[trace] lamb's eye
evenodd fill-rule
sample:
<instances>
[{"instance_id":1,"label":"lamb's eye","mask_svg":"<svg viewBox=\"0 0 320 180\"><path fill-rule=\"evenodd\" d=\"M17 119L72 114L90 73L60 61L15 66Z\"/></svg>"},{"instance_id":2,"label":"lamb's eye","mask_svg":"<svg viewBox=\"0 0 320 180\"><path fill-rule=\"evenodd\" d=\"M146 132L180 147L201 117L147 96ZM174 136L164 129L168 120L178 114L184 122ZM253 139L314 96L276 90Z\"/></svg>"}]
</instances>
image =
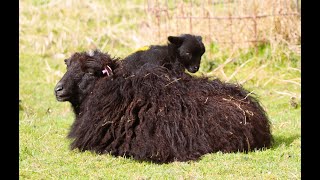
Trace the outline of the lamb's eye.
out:
<instances>
[{"instance_id":1,"label":"lamb's eye","mask_svg":"<svg viewBox=\"0 0 320 180\"><path fill-rule=\"evenodd\" d=\"M186 53L185 54L186 57L191 59L192 58L192 54L188 52Z\"/></svg>"}]
</instances>

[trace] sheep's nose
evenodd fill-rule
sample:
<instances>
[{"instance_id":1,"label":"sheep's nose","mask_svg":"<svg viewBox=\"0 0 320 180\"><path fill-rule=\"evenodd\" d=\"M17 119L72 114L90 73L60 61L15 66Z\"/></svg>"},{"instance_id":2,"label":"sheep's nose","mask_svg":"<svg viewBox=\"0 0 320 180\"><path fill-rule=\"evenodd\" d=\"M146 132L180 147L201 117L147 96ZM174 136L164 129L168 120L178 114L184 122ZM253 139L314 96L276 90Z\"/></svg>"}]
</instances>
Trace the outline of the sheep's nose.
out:
<instances>
[{"instance_id":1,"label":"sheep's nose","mask_svg":"<svg viewBox=\"0 0 320 180\"><path fill-rule=\"evenodd\" d=\"M63 90L63 88L62 84L58 83L55 88L54 90L55 92L56 93Z\"/></svg>"}]
</instances>

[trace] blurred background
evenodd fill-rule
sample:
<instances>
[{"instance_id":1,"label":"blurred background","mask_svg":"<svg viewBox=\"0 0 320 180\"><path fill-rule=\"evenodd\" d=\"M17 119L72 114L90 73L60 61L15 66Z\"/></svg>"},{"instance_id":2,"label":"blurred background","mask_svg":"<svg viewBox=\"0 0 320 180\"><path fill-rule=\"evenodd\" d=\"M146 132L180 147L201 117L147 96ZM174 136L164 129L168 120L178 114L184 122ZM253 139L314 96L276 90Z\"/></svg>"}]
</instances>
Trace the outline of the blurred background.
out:
<instances>
[{"instance_id":1,"label":"blurred background","mask_svg":"<svg viewBox=\"0 0 320 180\"><path fill-rule=\"evenodd\" d=\"M173 33L178 34L185 32L200 34L204 37L207 43L214 43L236 48L264 43L289 43L294 48L299 49L293 46L300 44L300 2L295 0L222 0L174 1L161 1L163 2L147 0L146 14L151 16L144 25L149 28L152 33L155 31L159 39Z\"/></svg>"}]
</instances>

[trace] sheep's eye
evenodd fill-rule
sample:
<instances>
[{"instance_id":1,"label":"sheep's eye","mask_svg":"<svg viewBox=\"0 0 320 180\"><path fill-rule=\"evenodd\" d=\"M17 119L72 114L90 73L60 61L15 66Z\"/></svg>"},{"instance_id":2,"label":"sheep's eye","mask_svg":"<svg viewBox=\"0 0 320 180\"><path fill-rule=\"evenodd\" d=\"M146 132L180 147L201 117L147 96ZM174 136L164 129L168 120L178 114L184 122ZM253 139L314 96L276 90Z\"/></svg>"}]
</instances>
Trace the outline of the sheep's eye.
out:
<instances>
[{"instance_id":1,"label":"sheep's eye","mask_svg":"<svg viewBox=\"0 0 320 180\"><path fill-rule=\"evenodd\" d=\"M68 60L69 59L65 59L64 61L66 66L67 66L67 69L69 65Z\"/></svg>"},{"instance_id":2,"label":"sheep's eye","mask_svg":"<svg viewBox=\"0 0 320 180\"><path fill-rule=\"evenodd\" d=\"M190 53L186 53L187 56L190 56Z\"/></svg>"}]
</instances>

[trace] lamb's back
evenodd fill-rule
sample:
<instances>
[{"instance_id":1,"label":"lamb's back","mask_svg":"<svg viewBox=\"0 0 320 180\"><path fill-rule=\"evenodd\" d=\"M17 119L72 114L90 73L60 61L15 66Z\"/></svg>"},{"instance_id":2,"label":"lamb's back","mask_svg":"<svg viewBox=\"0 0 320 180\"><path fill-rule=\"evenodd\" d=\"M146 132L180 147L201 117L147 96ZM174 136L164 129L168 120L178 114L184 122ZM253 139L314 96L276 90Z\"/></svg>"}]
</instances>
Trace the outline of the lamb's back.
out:
<instances>
[{"instance_id":1,"label":"lamb's back","mask_svg":"<svg viewBox=\"0 0 320 180\"><path fill-rule=\"evenodd\" d=\"M161 66L161 65L165 64L170 61L168 51L168 47L166 46L152 45L146 50L140 50L131 54L125 58L123 59L124 63L125 66L128 71L133 72L137 70L147 63Z\"/></svg>"}]
</instances>

